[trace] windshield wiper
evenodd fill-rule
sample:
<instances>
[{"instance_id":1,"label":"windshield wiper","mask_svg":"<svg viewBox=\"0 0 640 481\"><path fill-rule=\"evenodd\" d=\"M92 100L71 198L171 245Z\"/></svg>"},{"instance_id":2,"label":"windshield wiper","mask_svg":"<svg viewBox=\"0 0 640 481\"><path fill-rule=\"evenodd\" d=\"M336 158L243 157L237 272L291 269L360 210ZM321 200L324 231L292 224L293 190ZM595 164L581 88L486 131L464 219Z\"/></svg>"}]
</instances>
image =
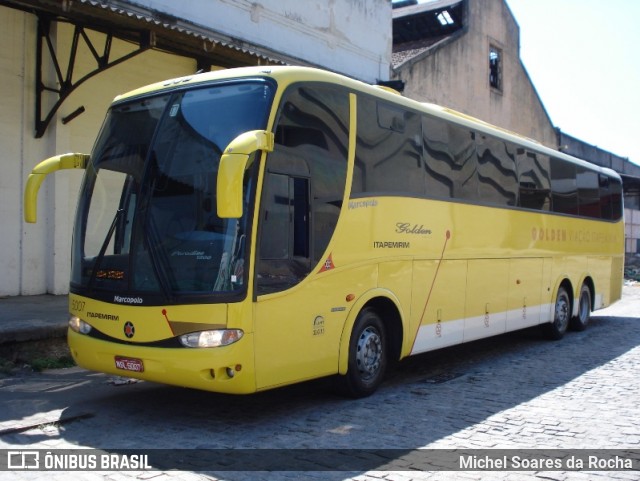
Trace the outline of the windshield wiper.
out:
<instances>
[{"instance_id":1,"label":"windshield wiper","mask_svg":"<svg viewBox=\"0 0 640 481\"><path fill-rule=\"evenodd\" d=\"M95 260L92 271L90 279L89 278L88 288L91 289L95 280L100 266L104 258L107 249L116 227L118 221L121 215L125 210L121 208L116 211L115 215L104 240L102 244L99 252Z\"/></svg>"}]
</instances>

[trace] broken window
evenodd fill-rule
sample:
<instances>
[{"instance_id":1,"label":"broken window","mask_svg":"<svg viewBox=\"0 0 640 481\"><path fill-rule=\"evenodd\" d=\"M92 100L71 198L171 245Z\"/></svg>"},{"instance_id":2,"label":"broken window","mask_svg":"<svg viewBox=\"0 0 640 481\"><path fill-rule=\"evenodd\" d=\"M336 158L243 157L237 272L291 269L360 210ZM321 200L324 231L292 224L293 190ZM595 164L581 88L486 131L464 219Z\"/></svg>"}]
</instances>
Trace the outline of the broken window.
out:
<instances>
[{"instance_id":1,"label":"broken window","mask_svg":"<svg viewBox=\"0 0 640 481\"><path fill-rule=\"evenodd\" d=\"M498 90L502 91L502 51L491 44L489 54L489 74L490 86Z\"/></svg>"}]
</instances>

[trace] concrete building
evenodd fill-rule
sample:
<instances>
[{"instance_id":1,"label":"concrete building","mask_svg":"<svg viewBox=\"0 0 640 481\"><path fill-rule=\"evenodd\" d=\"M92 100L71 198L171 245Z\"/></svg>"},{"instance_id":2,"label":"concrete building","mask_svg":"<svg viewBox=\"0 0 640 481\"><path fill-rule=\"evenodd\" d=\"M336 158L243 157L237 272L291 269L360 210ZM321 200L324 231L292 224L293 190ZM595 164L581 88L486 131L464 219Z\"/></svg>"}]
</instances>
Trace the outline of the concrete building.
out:
<instances>
[{"instance_id":1,"label":"concrete building","mask_svg":"<svg viewBox=\"0 0 640 481\"><path fill-rule=\"evenodd\" d=\"M0 117L0 226L0 296L48 293L60 294L68 292L72 224L81 176L78 172L60 172L44 181L39 198L39 221L35 226L22 221L22 196L27 175L39 161L59 153L90 151L109 104L116 95L149 83L205 70L250 65L287 64L315 66L335 71L369 82L388 79L391 50L391 3L387 0L266 0L262 2L243 0L108 0L0 0L0 79L5 89Z\"/></svg>"},{"instance_id":2,"label":"concrete building","mask_svg":"<svg viewBox=\"0 0 640 481\"><path fill-rule=\"evenodd\" d=\"M393 4L393 45L391 78L407 97L446 106L531 138L551 148L560 150L598 165L614 169L622 176L625 193L626 249L627 254L640 254L640 167L626 159L601 149L566 134L554 126L520 58L519 27L505 0L434 0L418 4L416 0L407 0Z\"/></svg>"}]
</instances>

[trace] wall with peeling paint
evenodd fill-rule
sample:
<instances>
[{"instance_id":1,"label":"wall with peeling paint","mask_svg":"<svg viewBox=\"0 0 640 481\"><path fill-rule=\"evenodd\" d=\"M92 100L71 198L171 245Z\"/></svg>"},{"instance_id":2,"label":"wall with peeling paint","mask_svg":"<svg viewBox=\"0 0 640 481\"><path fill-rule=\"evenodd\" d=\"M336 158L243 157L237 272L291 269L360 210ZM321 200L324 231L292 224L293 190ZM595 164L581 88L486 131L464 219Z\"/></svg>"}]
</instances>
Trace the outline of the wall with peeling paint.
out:
<instances>
[{"instance_id":1,"label":"wall with peeling paint","mask_svg":"<svg viewBox=\"0 0 640 481\"><path fill-rule=\"evenodd\" d=\"M195 0L178 2L173 0L133 0L129 2L187 20L237 39L278 51L300 64L317 66L341 73L370 83L388 79L391 53L391 2L387 0L327 0L323 1L277 0L250 1L246 0Z\"/></svg>"}]
</instances>

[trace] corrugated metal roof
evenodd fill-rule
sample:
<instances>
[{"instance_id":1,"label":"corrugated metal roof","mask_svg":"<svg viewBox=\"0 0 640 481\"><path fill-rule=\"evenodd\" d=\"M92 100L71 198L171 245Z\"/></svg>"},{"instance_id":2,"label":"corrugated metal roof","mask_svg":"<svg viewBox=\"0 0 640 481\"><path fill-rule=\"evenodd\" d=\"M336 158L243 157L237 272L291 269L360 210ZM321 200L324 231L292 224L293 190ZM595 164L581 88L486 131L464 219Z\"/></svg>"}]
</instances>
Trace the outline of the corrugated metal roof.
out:
<instances>
[{"instance_id":1,"label":"corrugated metal roof","mask_svg":"<svg viewBox=\"0 0 640 481\"><path fill-rule=\"evenodd\" d=\"M0 5L18 9L37 15L42 15L67 21L88 28L110 33L128 40L135 41L143 31L152 32L155 38L155 48L198 59L206 59L214 65L225 67L252 65L259 63L309 65L309 63L286 55L263 46L226 35L203 25L199 25L125 0L0 0Z\"/></svg>"},{"instance_id":2,"label":"corrugated metal roof","mask_svg":"<svg viewBox=\"0 0 640 481\"><path fill-rule=\"evenodd\" d=\"M451 37L453 35L446 35L441 37L425 39L393 46L392 59L392 64L393 68L396 68L405 62L431 49L435 45L446 39Z\"/></svg>"},{"instance_id":3,"label":"corrugated metal roof","mask_svg":"<svg viewBox=\"0 0 640 481\"><path fill-rule=\"evenodd\" d=\"M80 3L104 10L116 15L124 16L146 25L160 28L180 34L189 36L202 41L203 53L207 53L218 45L266 60L272 63L287 65L282 57L267 53L265 48L248 44L238 39L234 39L223 34L202 26L160 13L141 8L136 5L126 2L111 2L107 3L97 0L75 0Z\"/></svg>"}]
</instances>

